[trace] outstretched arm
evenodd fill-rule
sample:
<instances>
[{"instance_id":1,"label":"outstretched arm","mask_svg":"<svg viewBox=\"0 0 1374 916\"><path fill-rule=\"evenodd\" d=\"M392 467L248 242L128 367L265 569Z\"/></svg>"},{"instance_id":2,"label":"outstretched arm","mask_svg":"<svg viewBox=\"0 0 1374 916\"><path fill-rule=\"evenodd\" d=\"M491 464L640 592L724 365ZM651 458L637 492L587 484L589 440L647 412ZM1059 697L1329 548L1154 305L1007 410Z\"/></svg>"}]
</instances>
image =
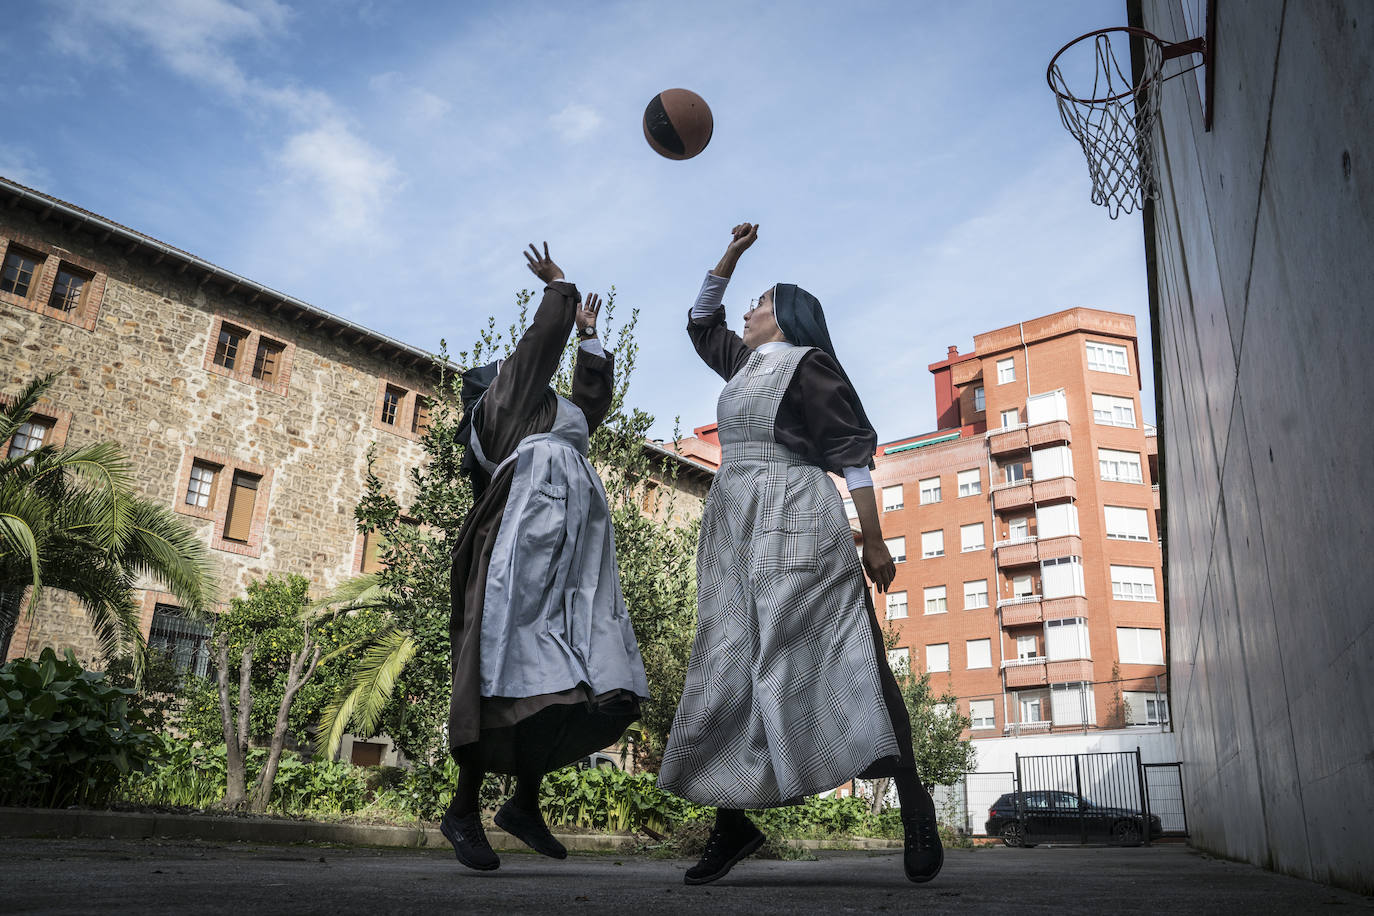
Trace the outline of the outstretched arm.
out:
<instances>
[{"instance_id":1,"label":"outstretched arm","mask_svg":"<svg viewBox=\"0 0 1374 916\"><path fill-rule=\"evenodd\" d=\"M601 305L600 297L594 293L588 295L577 311L575 320L579 341L574 369L570 399L585 415L589 432L594 432L609 412L614 390L614 355L605 351L596 335L596 323Z\"/></svg>"},{"instance_id":2,"label":"outstretched arm","mask_svg":"<svg viewBox=\"0 0 1374 916\"><path fill-rule=\"evenodd\" d=\"M726 327L722 299L725 288L741 255L757 238L758 226L745 223L732 229L732 241L714 269L708 273L689 316L688 333L698 354L709 367L728 381L743 366L751 351L737 334Z\"/></svg>"}]
</instances>

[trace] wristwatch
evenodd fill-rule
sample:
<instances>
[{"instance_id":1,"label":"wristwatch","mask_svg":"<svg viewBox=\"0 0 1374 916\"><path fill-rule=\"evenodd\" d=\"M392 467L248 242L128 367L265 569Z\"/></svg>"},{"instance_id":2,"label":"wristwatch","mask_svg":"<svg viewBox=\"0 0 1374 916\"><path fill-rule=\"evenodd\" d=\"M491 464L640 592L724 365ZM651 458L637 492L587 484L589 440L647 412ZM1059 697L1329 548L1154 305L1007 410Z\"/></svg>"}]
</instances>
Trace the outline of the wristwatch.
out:
<instances>
[{"instance_id":1,"label":"wristwatch","mask_svg":"<svg viewBox=\"0 0 1374 916\"><path fill-rule=\"evenodd\" d=\"M597 333L596 327L594 325L578 328L578 336L584 339L590 339L596 337Z\"/></svg>"}]
</instances>

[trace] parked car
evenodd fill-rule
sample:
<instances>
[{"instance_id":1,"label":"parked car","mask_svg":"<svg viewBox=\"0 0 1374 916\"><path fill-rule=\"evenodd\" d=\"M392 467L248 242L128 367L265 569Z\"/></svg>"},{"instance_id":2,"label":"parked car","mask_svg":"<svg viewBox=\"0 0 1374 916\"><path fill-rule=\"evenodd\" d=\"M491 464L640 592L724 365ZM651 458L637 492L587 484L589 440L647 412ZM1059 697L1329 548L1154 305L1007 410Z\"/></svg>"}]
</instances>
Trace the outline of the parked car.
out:
<instances>
[{"instance_id":1,"label":"parked car","mask_svg":"<svg viewBox=\"0 0 1374 916\"><path fill-rule=\"evenodd\" d=\"M1051 790L1020 792L1021 806L1018 811L1018 793L1006 793L999 797L990 808L986 827L987 835L1001 837L1005 845L1029 847L1037 843L1057 840L1074 841L1086 836L1089 842L1104 841L1116 845L1139 845L1142 841L1144 818L1139 812L1128 808L1099 805L1074 793ZM1162 836L1162 821L1152 813L1149 817L1150 839Z\"/></svg>"}]
</instances>

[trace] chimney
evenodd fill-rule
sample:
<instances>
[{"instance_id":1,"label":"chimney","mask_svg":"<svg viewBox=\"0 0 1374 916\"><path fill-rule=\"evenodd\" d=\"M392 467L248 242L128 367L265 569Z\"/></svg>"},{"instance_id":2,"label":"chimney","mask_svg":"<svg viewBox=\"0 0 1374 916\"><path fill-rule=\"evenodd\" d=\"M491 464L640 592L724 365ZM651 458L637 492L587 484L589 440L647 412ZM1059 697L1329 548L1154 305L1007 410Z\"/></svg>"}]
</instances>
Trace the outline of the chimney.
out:
<instances>
[{"instance_id":1,"label":"chimney","mask_svg":"<svg viewBox=\"0 0 1374 916\"><path fill-rule=\"evenodd\" d=\"M947 353L947 358L952 358L958 355L958 348L954 345L949 345Z\"/></svg>"}]
</instances>

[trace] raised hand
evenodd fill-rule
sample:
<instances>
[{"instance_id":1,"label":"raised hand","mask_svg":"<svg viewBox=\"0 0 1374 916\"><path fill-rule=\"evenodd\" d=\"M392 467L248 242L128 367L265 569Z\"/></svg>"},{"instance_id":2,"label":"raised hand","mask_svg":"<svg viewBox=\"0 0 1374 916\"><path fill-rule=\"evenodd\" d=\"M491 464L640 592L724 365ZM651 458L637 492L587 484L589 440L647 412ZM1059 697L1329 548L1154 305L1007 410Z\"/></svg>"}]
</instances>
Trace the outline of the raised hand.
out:
<instances>
[{"instance_id":1,"label":"raised hand","mask_svg":"<svg viewBox=\"0 0 1374 916\"><path fill-rule=\"evenodd\" d=\"M540 279L546 283L564 279L564 273L550 257L547 242L544 242L542 255L533 242L529 246L529 251L523 252L530 270Z\"/></svg>"},{"instance_id":2,"label":"raised hand","mask_svg":"<svg viewBox=\"0 0 1374 916\"><path fill-rule=\"evenodd\" d=\"M575 316L576 326L579 332L586 328L595 328L602 303L597 293L590 293L583 300L579 306Z\"/></svg>"},{"instance_id":3,"label":"raised hand","mask_svg":"<svg viewBox=\"0 0 1374 916\"><path fill-rule=\"evenodd\" d=\"M732 230L732 240L728 247L727 251L737 258L757 240L759 224L745 223L735 226Z\"/></svg>"}]
</instances>

